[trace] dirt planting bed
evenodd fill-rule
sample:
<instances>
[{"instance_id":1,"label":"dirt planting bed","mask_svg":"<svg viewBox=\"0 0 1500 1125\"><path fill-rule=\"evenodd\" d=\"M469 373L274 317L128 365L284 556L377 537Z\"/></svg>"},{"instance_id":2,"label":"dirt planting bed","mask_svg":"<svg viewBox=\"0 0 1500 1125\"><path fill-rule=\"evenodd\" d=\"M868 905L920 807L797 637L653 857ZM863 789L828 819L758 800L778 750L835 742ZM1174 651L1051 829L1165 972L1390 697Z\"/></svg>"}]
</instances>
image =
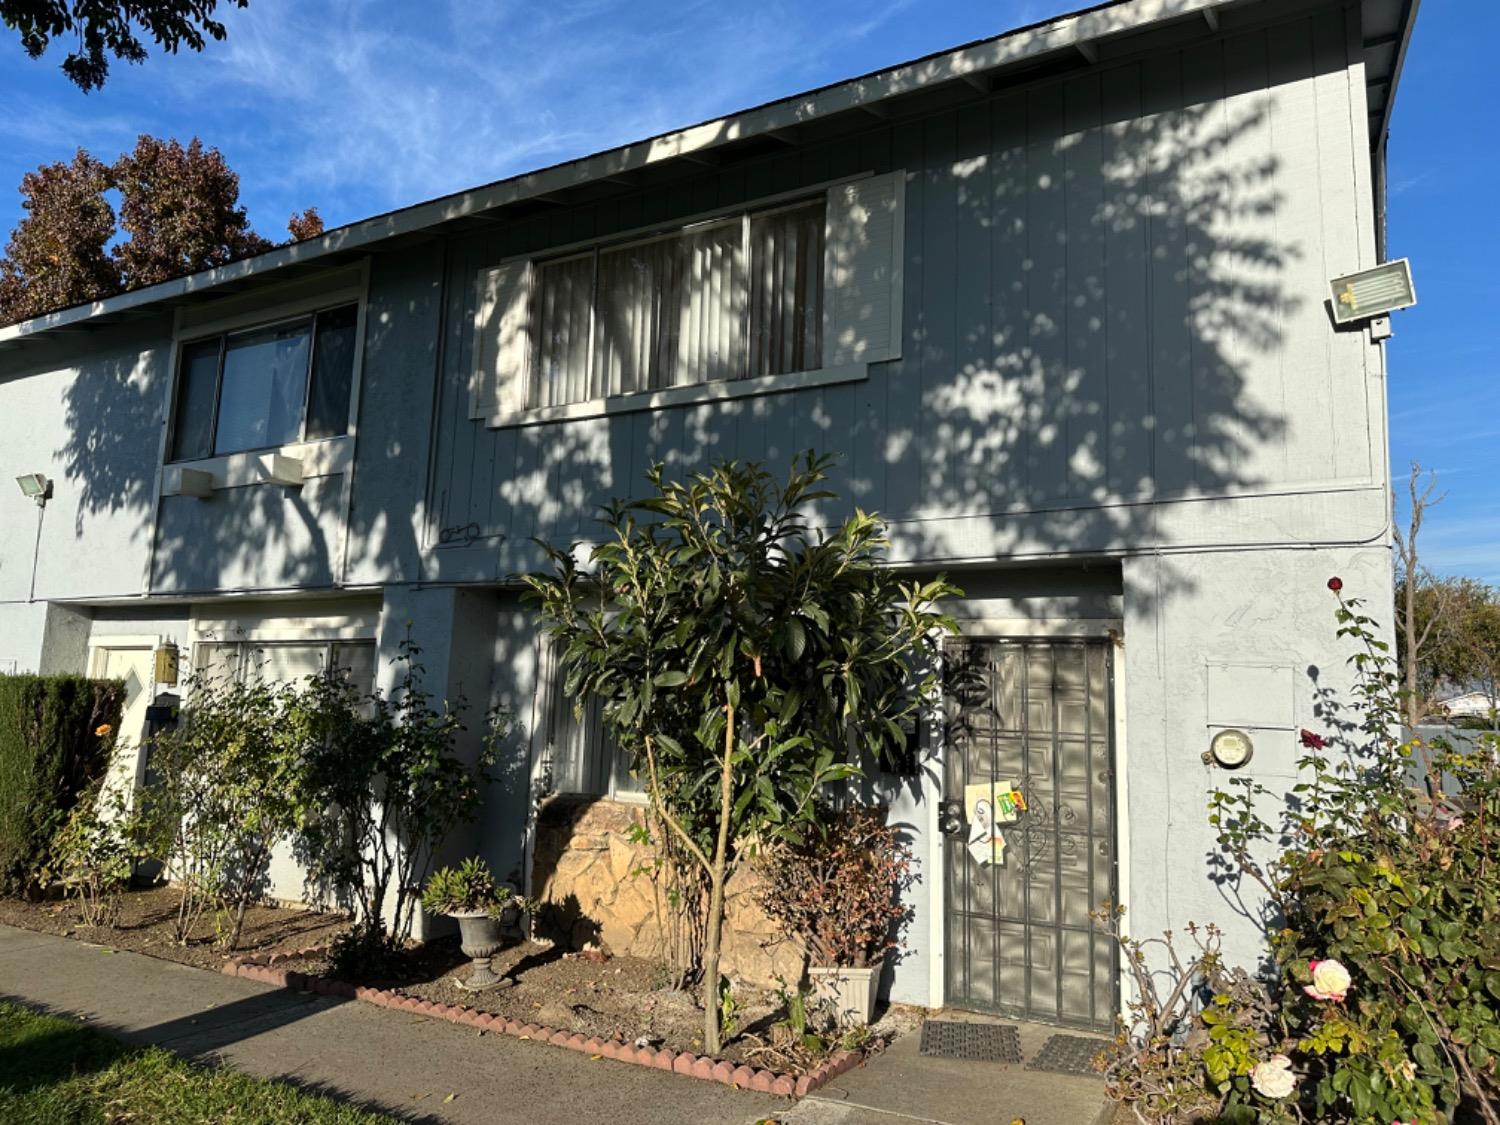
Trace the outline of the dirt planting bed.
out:
<instances>
[{"instance_id":1,"label":"dirt planting bed","mask_svg":"<svg viewBox=\"0 0 1500 1125\"><path fill-rule=\"evenodd\" d=\"M523 941L499 952L491 962L493 970L513 983L475 994L458 986L471 969L454 938L436 940L413 950L399 979L361 983L392 989L417 1000L489 1013L512 1021L568 1031L599 1040L677 1052L701 1052L703 1016L695 995L672 987L662 964L637 958L617 957L599 961L543 943ZM771 1045L780 1038L774 1026L786 1016L778 995L747 987L734 993L738 1009L734 1034L726 1038L718 1058L731 1064L770 1068L783 1073L801 1074L821 1061L815 1058L792 1059ZM873 1050L915 1026L920 1017L905 1009L893 1008L871 1029ZM316 978L326 974L329 964L321 957L277 959L276 967Z\"/></svg>"},{"instance_id":2,"label":"dirt planting bed","mask_svg":"<svg viewBox=\"0 0 1500 1125\"><path fill-rule=\"evenodd\" d=\"M72 902L51 899L38 902L0 898L0 924L69 937L110 948L137 952L197 967L218 970L231 954L219 944L212 915L201 917L186 945L177 944L172 934L179 898L178 892L170 886L128 891L122 899L119 924L114 928L81 926L78 909ZM265 905L248 909L238 955L283 953L326 944L348 924L341 915Z\"/></svg>"}]
</instances>

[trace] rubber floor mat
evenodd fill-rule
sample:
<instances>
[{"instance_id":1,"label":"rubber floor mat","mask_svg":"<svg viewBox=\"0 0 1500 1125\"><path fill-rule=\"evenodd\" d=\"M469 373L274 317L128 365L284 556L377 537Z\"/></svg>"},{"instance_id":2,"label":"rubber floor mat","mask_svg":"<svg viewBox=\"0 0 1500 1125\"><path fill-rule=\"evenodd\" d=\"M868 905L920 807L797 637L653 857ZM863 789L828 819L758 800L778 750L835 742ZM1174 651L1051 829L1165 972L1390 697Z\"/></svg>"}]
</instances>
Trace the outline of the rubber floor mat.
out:
<instances>
[{"instance_id":1,"label":"rubber floor mat","mask_svg":"<svg viewBox=\"0 0 1500 1125\"><path fill-rule=\"evenodd\" d=\"M1001 1062L1021 1062L1021 1056L1018 1027L1010 1025L975 1022L929 1020L922 1024L920 1051L922 1055Z\"/></svg>"},{"instance_id":2,"label":"rubber floor mat","mask_svg":"<svg viewBox=\"0 0 1500 1125\"><path fill-rule=\"evenodd\" d=\"M1103 1078L1102 1073L1094 1067L1094 1060L1104 1048L1108 1046L1108 1041L1092 1038L1057 1034L1048 1038L1036 1055L1026 1065L1026 1069Z\"/></svg>"}]
</instances>

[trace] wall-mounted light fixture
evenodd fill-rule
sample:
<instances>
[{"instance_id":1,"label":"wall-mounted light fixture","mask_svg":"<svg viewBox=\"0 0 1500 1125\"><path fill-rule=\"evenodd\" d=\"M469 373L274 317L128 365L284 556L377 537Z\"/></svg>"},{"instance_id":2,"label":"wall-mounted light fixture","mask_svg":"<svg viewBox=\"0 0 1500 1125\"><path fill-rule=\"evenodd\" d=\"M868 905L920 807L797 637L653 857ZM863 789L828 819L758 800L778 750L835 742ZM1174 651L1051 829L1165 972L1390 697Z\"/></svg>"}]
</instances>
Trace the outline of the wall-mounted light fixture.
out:
<instances>
[{"instance_id":1,"label":"wall-mounted light fixture","mask_svg":"<svg viewBox=\"0 0 1500 1125\"><path fill-rule=\"evenodd\" d=\"M1403 258L1368 269L1333 279L1330 283L1332 312L1336 325L1349 325L1384 316L1393 311L1414 306L1417 302L1408 258Z\"/></svg>"},{"instance_id":2,"label":"wall-mounted light fixture","mask_svg":"<svg viewBox=\"0 0 1500 1125\"><path fill-rule=\"evenodd\" d=\"M39 506L44 506L46 501L52 494L52 482L42 473L31 473L19 476L15 479L24 496L35 500Z\"/></svg>"}]
</instances>

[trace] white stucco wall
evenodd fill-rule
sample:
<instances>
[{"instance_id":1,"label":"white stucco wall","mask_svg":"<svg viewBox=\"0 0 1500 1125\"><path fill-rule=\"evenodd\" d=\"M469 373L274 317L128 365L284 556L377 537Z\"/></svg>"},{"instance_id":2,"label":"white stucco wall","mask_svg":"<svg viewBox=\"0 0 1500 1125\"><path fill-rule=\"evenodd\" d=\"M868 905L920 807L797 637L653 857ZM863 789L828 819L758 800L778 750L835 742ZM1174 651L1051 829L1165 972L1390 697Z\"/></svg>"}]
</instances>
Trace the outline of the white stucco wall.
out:
<instances>
[{"instance_id":1,"label":"white stucco wall","mask_svg":"<svg viewBox=\"0 0 1500 1125\"><path fill-rule=\"evenodd\" d=\"M1277 793L1287 793L1296 780L1299 727L1327 734L1325 692L1347 707L1351 701L1353 643L1336 638L1335 599L1325 584L1332 575L1343 579L1345 595L1366 599L1368 612L1387 626L1391 617L1391 558L1385 545L1360 548L1244 551L1133 558L1125 563L1126 813L1122 829L1128 848L1127 926L1134 935L1148 937L1193 921L1218 923L1226 932L1224 949L1231 961L1253 967L1263 952L1259 929L1251 917L1259 900L1245 887L1243 905L1232 888L1212 881L1208 858L1217 850L1206 807L1209 793L1232 775L1201 760L1216 724L1237 726L1252 735L1255 756L1241 771ZM1268 682L1289 684L1289 693L1253 687Z\"/></svg>"}]
</instances>

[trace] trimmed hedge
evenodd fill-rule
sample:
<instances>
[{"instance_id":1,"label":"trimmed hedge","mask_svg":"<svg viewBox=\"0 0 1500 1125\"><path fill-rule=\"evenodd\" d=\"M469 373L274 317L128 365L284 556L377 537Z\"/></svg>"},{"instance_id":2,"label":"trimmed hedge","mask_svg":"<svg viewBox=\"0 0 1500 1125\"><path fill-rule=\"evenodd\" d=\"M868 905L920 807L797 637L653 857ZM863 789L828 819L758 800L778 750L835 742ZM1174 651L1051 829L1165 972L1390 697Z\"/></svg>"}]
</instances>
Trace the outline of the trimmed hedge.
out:
<instances>
[{"instance_id":1,"label":"trimmed hedge","mask_svg":"<svg viewBox=\"0 0 1500 1125\"><path fill-rule=\"evenodd\" d=\"M0 675L0 893L12 894L37 890L53 836L76 804L80 793L104 774L115 740L125 696L125 684L76 676ZM105 725L110 728L104 735L95 732Z\"/></svg>"}]
</instances>

